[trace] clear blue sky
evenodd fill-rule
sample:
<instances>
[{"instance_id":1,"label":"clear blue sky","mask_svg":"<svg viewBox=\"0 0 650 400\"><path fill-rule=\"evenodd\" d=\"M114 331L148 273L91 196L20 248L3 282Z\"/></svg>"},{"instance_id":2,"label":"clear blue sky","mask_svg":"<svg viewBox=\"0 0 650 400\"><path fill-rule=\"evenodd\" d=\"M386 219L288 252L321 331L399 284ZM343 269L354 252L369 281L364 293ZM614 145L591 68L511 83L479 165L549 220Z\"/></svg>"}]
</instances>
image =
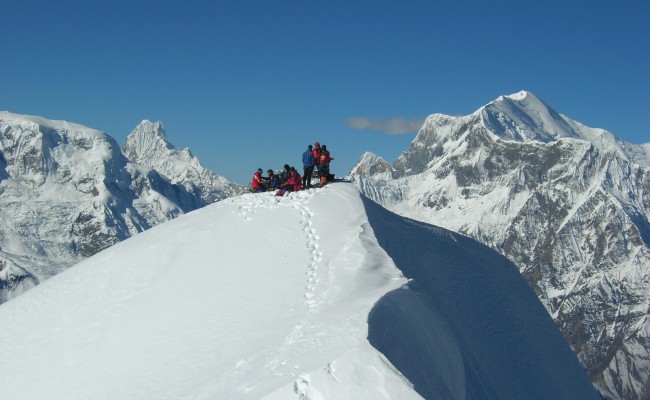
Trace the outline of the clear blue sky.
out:
<instances>
[{"instance_id":1,"label":"clear blue sky","mask_svg":"<svg viewBox=\"0 0 650 400\"><path fill-rule=\"evenodd\" d=\"M278 169L286 162L299 167L301 152L316 140L328 145L334 158L332 171L344 176L364 151L373 151L391 162L408 147L416 133L390 134L382 132L381 122L396 118L419 121L432 113L468 114L501 95L528 89L559 112L592 127L603 128L632 143L650 142L650 2L646 0L496 1L186 1L85 1L2 0L0 12L0 110L74 122L107 132L121 143L142 119L164 122L169 140L180 148L188 147L208 169L244 185L257 167ZM361 130L349 125L350 117L373 122L374 130Z\"/></svg>"}]
</instances>

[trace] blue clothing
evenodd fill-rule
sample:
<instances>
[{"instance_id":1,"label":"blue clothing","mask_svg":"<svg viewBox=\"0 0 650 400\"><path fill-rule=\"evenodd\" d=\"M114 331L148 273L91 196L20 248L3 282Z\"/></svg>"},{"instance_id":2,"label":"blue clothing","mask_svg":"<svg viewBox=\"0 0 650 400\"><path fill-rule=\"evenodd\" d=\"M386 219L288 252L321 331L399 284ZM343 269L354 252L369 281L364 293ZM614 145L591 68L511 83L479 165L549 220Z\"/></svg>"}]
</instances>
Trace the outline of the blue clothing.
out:
<instances>
[{"instance_id":1,"label":"blue clothing","mask_svg":"<svg viewBox=\"0 0 650 400\"><path fill-rule=\"evenodd\" d=\"M273 176L268 178L268 187L271 188L275 189L279 187L280 185L280 181L279 183L280 177L277 175L273 175Z\"/></svg>"},{"instance_id":2,"label":"blue clothing","mask_svg":"<svg viewBox=\"0 0 650 400\"><path fill-rule=\"evenodd\" d=\"M315 160L312 151L308 150L303 153L303 166L306 167L313 167L315 164Z\"/></svg>"}]
</instances>

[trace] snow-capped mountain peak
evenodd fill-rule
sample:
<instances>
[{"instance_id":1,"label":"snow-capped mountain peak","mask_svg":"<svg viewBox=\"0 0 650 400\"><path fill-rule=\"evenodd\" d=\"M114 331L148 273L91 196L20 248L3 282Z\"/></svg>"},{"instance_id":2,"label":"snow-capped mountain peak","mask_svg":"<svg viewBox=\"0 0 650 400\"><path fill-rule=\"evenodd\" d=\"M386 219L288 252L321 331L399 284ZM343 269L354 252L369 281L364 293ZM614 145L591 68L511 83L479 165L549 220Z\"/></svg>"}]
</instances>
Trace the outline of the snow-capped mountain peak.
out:
<instances>
[{"instance_id":1,"label":"snow-capped mountain peak","mask_svg":"<svg viewBox=\"0 0 650 400\"><path fill-rule=\"evenodd\" d=\"M379 173L390 172L392 168L388 162L387 162L381 157L371 152L365 152L362 156L352 169L352 174L365 175L373 175Z\"/></svg>"},{"instance_id":2,"label":"snow-capped mountain peak","mask_svg":"<svg viewBox=\"0 0 650 400\"><path fill-rule=\"evenodd\" d=\"M547 105L531 92L522 91L508 96L502 96L477 111L481 116L484 126L491 132L500 138L505 140L550 142L563 137L577 137L575 133L561 115Z\"/></svg>"},{"instance_id":3,"label":"snow-capped mountain peak","mask_svg":"<svg viewBox=\"0 0 650 400\"><path fill-rule=\"evenodd\" d=\"M505 96L515 101L520 101L524 100L528 97L534 97L537 101L541 101L539 98L530 92L529 92L525 90L520 91L520 92Z\"/></svg>"},{"instance_id":4,"label":"snow-capped mountain peak","mask_svg":"<svg viewBox=\"0 0 650 400\"><path fill-rule=\"evenodd\" d=\"M187 191L198 196L206 203L211 203L242 192L243 188L230 182L224 178L203 167L198 159L187 149L182 150L169 142L162 123L158 122L154 123L146 120L140 123L128 136L122 150L128 159L132 162L152 168L159 172L173 183L183 185Z\"/></svg>"},{"instance_id":5,"label":"snow-capped mountain peak","mask_svg":"<svg viewBox=\"0 0 650 400\"><path fill-rule=\"evenodd\" d=\"M158 149L174 149L175 147L169 142L163 125L161 121L153 122L147 120L143 120L128 136L125 144L123 148L125 155L132 161L138 163L142 160L138 158L150 156Z\"/></svg>"},{"instance_id":6,"label":"snow-capped mountain peak","mask_svg":"<svg viewBox=\"0 0 650 400\"><path fill-rule=\"evenodd\" d=\"M647 318L650 271L650 146L626 143L603 129L591 128L560 114L530 92L520 92L509 96L502 96L468 116L453 117L435 114L428 118L411 145L388 167L377 161L383 170L390 167L392 174L372 173L371 158L363 156L364 166L353 171L352 178L364 194L400 215L442 226L453 231L466 234L497 250L515 262L561 328L602 393L612 399L649 398L650 322Z\"/></svg>"},{"instance_id":7,"label":"snow-capped mountain peak","mask_svg":"<svg viewBox=\"0 0 650 400\"><path fill-rule=\"evenodd\" d=\"M588 127L557 112L531 92L523 91L507 96L501 96L478 110L472 115L479 115L484 128L497 138L510 141L550 143L558 140L570 138L582 140L590 143L601 151L611 152L623 158L629 159L643 166L650 166L650 153L647 146L631 144L617 138L611 133L603 129Z\"/></svg>"}]
</instances>

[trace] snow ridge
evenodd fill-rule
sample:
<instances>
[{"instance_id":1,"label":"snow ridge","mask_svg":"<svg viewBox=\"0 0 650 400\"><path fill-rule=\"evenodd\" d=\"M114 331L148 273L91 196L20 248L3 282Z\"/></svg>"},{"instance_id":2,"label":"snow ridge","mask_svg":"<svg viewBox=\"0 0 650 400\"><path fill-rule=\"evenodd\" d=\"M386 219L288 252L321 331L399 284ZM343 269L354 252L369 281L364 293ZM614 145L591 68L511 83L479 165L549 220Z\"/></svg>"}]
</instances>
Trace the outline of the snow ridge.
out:
<instances>
[{"instance_id":1,"label":"snow ridge","mask_svg":"<svg viewBox=\"0 0 650 400\"><path fill-rule=\"evenodd\" d=\"M289 398L420 399L435 393L451 399L554 398L597 399L596 393L561 336L515 268L502 257L478 243L434 227L397 217L363 198L351 183L334 183L322 189L310 189L279 198L272 193L246 194L193 211L102 251L0 307L0 388L4 400L31 398L66 399L133 399L170 398L285 399ZM484 306L469 302L455 305L475 289ZM517 336L513 354L502 354L503 348L512 349L512 342L499 343L504 336ZM402 249L424 255L420 258L408 257ZM390 321L412 322L408 329ZM425 248L442 257L440 264ZM428 292L432 277L438 284ZM408 282L398 267L411 276Z\"/></svg>"}]
</instances>

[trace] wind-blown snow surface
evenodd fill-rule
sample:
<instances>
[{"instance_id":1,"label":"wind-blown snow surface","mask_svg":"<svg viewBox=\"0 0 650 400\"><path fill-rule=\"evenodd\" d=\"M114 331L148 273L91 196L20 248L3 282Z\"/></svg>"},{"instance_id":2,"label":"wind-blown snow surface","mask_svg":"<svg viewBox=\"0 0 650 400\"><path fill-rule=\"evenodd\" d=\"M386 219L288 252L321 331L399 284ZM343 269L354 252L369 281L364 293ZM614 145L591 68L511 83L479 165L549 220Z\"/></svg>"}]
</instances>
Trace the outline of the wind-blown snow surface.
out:
<instances>
[{"instance_id":1,"label":"wind-blown snow surface","mask_svg":"<svg viewBox=\"0 0 650 400\"><path fill-rule=\"evenodd\" d=\"M305 191L278 198L270 193L241 195L181 216L109 248L0 307L0 391L3 400L22 399L408 399L423 398L450 399L597 399L596 393L560 333L512 264L483 245L449 231L398 217L362 197L352 184L336 183L322 189Z\"/></svg>"}]
</instances>

